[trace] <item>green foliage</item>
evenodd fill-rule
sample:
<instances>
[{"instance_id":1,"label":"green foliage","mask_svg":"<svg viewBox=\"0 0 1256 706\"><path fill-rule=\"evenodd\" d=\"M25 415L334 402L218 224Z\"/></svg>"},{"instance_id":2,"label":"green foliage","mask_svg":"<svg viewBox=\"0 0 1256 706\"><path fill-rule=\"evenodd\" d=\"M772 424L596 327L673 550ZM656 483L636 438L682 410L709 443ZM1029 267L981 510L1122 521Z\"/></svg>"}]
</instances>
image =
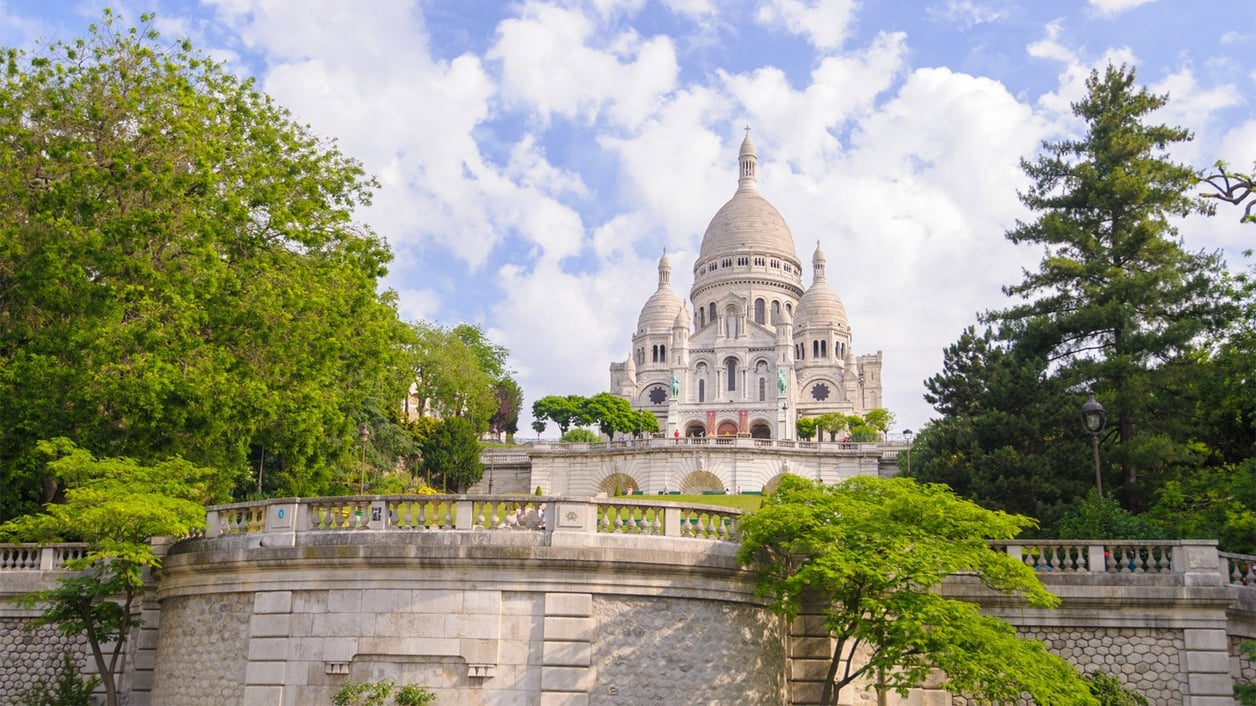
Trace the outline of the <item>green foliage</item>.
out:
<instances>
[{"instance_id":1,"label":"green foliage","mask_svg":"<svg viewBox=\"0 0 1256 706\"><path fill-rule=\"evenodd\" d=\"M810 440L816 436L818 429L818 420L814 418L798 418L795 424L798 438L804 440Z\"/></svg>"},{"instance_id":2,"label":"green foliage","mask_svg":"<svg viewBox=\"0 0 1256 706\"><path fill-rule=\"evenodd\" d=\"M895 414L884 408L875 408L869 411L864 416L864 422L866 426L875 430L884 436L895 423Z\"/></svg>"},{"instance_id":3,"label":"green foliage","mask_svg":"<svg viewBox=\"0 0 1256 706\"><path fill-rule=\"evenodd\" d=\"M1161 390L1174 376L1173 362L1191 354L1202 336L1216 335L1237 312L1219 255L1186 252L1170 219L1206 210L1202 200L1189 194L1198 177L1190 167L1168 161L1167 150L1192 138L1187 129L1144 122L1167 103L1167 96L1155 96L1136 86L1134 70L1109 66L1104 72L1094 71L1086 82L1087 94L1072 107L1087 127L1082 139L1044 144L1044 154L1022 166L1034 183L1020 199L1040 216L1007 232L1009 241L1046 248L1038 272L1027 272L1023 282L1003 288L1007 295L1025 300L1005 310L986 313L985 320L1003 325L1003 334L1051 361L1052 374L1072 384L1093 388L1107 409L1117 442L1109 451L1109 463L1123 471L1114 480L1129 487L1123 493L1128 504L1138 509L1150 498L1150 491L1177 465L1192 462L1190 449L1176 433L1182 407Z\"/></svg>"},{"instance_id":4,"label":"green foliage","mask_svg":"<svg viewBox=\"0 0 1256 706\"><path fill-rule=\"evenodd\" d=\"M435 417L463 417L471 423L477 434L488 430L490 418L499 407L496 397L497 382L491 373L483 368L482 357L493 361L493 356L477 349L469 340L483 340L466 332L479 330L463 325L449 330L436 324L421 322L412 325L416 342L409 352L415 382L414 395Z\"/></svg>"},{"instance_id":5,"label":"green foliage","mask_svg":"<svg viewBox=\"0 0 1256 706\"><path fill-rule=\"evenodd\" d=\"M565 434L573 424L580 425L584 423L582 412L584 398L576 395L568 396L546 396L534 401L532 408L533 417L537 420L550 420L556 423L559 427L561 434Z\"/></svg>"},{"instance_id":6,"label":"green foliage","mask_svg":"<svg viewBox=\"0 0 1256 706\"><path fill-rule=\"evenodd\" d=\"M1256 706L1256 683L1249 682L1235 685L1235 694L1242 706ZM1239 651L1245 655L1249 663L1256 663L1256 641L1246 641L1239 644Z\"/></svg>"},{"instance_id":7,"label":"green foliage","mask_svg":"<svg viewBox=\"0 0 1256 706\"><path fill-rule=\"evenodd\" d=\"M452 417L437 421L431 434L421 443L422 455L422 467L426 476L439 478L444 489L450 492L463 492L483 477L483 467L480 459L481 447L476 430L468 420L460 417Z\"/></svg>"},{"instance_id":8,"label":"green foliage","mask_svg":"<svg viewBox=\"0 0 1256 706\"><path fill-rule=\"evenodd\" d=\"M1236 465L1204 469L1178 480L1169 481L1158 490L1156 503L1144 516L1158 526L1165 535L1179 538L1217 539L1221 551L1256 554L1256 458L1250 458Z\"/></svg>"},{"instance_id":9,"label":"green foliage","mask_svg":"<svg viewBox=\"0 0 1256 706\"><path fill-rule=\"evenodd\" d=\"M534 495L539 496L543 495L542 488L539 484L535 490L535 491Z\"/></svg>"},{"instance_id":10,"label":"green foliage","mask_svg":"<svg viewBox=\"0 0 1256 706\"><path fill-rule=\"evenodd\" d=\"M138 622L132 607L143 592L144 572L161 567L149 541L154 536L185 537L205 527L204 503L213 496L212 484L220 479L213 471L176 458L147 467L127 458L98 459L64 438L38 444L40 452L51 459L46 465L64 490L64 503L46 505L44 513L19 517L0 525L0 540L37 542L82 541L89 545L83 557L65 562L68 569L82 572L59 580L57 587L22 596L19 600L28 607L45 606L35 625L51 624L70 634L82 634L86 638L104 686L109 706L117 706L118 698L114 676L130 632Z\"/></svg>"},{"instance_id":11,"label":"green foliage","mask_svg":"<svg viewBox=\"0 0 1256 706\"><path fill-rule=\"evenodd\" d=\"M853 442L875 442L880 440L882 432L876 428L867 423L866 420L858 416L850 416L846 418L847 427L849 432L849 439Z\"/></svg>"},{"instance_id":12,"label":"green foliage","mask_svg":"<svg viewBox=\"0 0 1256 706\"><path fill-rule=\"evenodd\" d=\"M560 440L564 442L597 442L601 440L597 433L587 429L581 428L576 428L564 433Z\"/></svg>"},{"instance_id":13,"label":"green foliage","mask_svg":"<svg viewBox=\"0 0 1256 706\"><path fill-rule=\"evenodd\" d=\"M100 684L100 679L94 676L87 679L81 677L76 666L68 653L63 653L61 666L52 685L42 680L18 697L17 706L94 706L93 690Z\"/></svg>"},{"instance_id":14,"label":"green foliage","mask_svg":"<svg viewBox=\"0 0 1256 706\"><path fill-rule=\"evenodd\" d=\"M1058 535L1059 539L1120 539L1149 540L1162 538L1162 534L1157 527L1124 509L1116 499L1109 495L1101 496L1092 488L1081 502L1062 517L1059 524Z\"/></svg>"},{"instance_id":15,"label":"green foliage","mask_svg":"<svg viewBox=\"0 0 1256 706\"><path fill-rule=\"evenodd\" d=\"M848 427L851 418L839 413L828 413L815 418L815 428L817 433L827 432L829 435L829 441L837 441L837 435Z\"/></svg>"},{"instance_id":16,"label":"green foliage","mask_svg":"<svg viewBox=\"0 0 1256 706\"><path fill-rule=\"evenodd\" d=\"M371 398L401 400L408 385L398 343L406 339L390 294L376 291L391 256L383 240L352 219L375 185L353 161L258 91L252 79L240 79L184 42L162 43L144 15L140 27L128 28L109 10L86 37L1 54L0 103L0 288L5 293L0 326L0 406L6 413L0 444L0 520L36 510L59 492L44 468L36 441L66 435L99 456L126 456L144 463L175 456L218 470L220 484L250 486L263 448L268 490L296 494L324 493L354 450L357 416Z\"/></svg>"},{"instance_id":17,"label":"green foliage","mask_svg":"<svg viewBox=\"0 0 1256 706\"><path fill-rule=\"evenodd\" d=\"M332 706L386 706L391 696L397 706L427 706L435 701L437 695L425 687L413 684L404 685L398 689L393 681L388 679L377 682L345 682L332 697Z\"/></svg>"},{"instance_id":18,"label":"green foliage","mask_svg":"<svg viewBox=\"0 0 1256 706\"><path fill-rule=\"evenodd\" d=\"M1101 706L1149 706L1146 698L1136 692L1125 688L1118 678L1101 672L1097 672L1085 677L1091 692L1099 701Z\"/></svg>"},{"instance_id":19,"label":"green foliage","mask_svg":"<svg viewBox=\"0 0 1256 706\"><path fill-rule=\"evenodd\" d=\"M1060 601L1043 587L1031 568L989 547L987 539L1012 539L1033 523L1028 518L987 510L959 498L941 485L923 485L906 478L856 477L833 487L787 475L761 508L743 519L739 527L743 540L738 559L755 570L757 594L767 598L770 608L792 620L813 599L836 643L821 703L836 704L840 690L862 676L884 675L886 687L903 694L936 668L946 672L945 689L981 699L1015 701L1023 691L1043 706L1097 704L1076 670L1035 642L1017 639L1011 625L979 613L974 604L942 597L935 589L948 576L966 573L995 591L1020 594L1033 606L1052 607ZM857 644L868 653L864 664L843 660Z\"/></svg>"}]
</instances>

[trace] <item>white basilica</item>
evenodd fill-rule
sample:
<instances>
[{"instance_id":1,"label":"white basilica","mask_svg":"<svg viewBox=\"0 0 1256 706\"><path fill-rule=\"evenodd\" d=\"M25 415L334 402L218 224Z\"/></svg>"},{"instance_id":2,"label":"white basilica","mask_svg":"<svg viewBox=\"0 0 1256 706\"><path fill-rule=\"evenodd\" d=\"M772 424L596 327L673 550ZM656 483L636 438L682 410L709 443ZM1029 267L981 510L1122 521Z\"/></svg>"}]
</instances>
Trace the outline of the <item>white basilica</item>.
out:
<instances>
[{"instance_id":1,"label":"white basilica","mask_svg":"<svg viewBox=\"0 0 1256 706\"><path fill-rule=\"evenodd\" d=\"M689 295L693 313L670 286L671 266L665 253L660 260L658 288L642 306L628 360L610 364L610 391L629 400L634 408L653 411L668 437L749 435L756 438L793 439L795 419L834 412L861 415L882 405L882 353L856 356L852 344L852 332L842 302L826 282L825 257L818 244L812 259L812 284L804 290L803 271L790 230L777 210L757 192L756 152L748 132L739 150L739 178L736 193L709 221L694 268L694 282Z\"/></svg>"}]
</instances>

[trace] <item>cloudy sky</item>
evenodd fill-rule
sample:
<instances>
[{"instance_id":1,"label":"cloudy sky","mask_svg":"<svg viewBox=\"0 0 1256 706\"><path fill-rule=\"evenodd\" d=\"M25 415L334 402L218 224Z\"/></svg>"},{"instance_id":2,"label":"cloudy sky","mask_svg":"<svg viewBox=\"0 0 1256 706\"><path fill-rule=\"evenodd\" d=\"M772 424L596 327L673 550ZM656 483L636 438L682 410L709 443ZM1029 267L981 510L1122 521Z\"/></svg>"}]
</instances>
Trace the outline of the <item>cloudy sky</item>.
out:
<instances>
[{"instance_id":1,"label":"cloudy sky","mask_svg":"<svg viewBox=\"0 0 1256 706\"><path fill-rule=\"evenodd\" d=\"M0 45L29 47L36 39L79 37L107 4L131 19L154 10L164 37L186 36L242 74L254 75L267 92L377 176L382 189L360 217L391 243L396 258L385 285L399 292L403 317L447 323L474 322L507 348L527 401L549 394L592 394L607 388L609 362L626 359L639 308L657 285L656 262L665 248L673 262L673 287L684 298L692 283L692 266L705 226L736 187L736 151L747 124L759 150L759 189L787 220L804 263L822 242L829 282L846 304L857 353L884 352L885 401L902 427L917 428L934 415L922 398L923 381L941 368L941 353L982 310L1007 306L1000 289L1037 264L1042 252L1007 242L1002 234L1025 215L1016 195L1027 183L1017 164L1046 141L1077 134L1070 109L1091 69L1111 62L1135 65L1142 84L1172 97L1160 120L1192 129L1197 139L1172 155L1200 169L1220 159L1250 168L1256 156L1256 0L1199 3L1195 0L621 0L499 2L492 0L56 0L0 0ZM1239 226L1237 210L1187 221L1179 229L1189 249L1223 249L1233 267L1243 267L1242 250L1256 245L1256 228Z\"/></svg>"}]
</instances>

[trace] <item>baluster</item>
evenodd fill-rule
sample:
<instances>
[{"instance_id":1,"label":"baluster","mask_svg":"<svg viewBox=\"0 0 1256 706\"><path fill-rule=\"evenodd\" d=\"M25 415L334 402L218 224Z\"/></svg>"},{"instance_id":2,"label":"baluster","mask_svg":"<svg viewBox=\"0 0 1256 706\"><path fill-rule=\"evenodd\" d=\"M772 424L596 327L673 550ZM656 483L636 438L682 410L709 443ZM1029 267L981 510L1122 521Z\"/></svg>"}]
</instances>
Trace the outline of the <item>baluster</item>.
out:
<instances>
[{"instance_id":1,"label":"baluster","mask_svg":"<svg viewBox=\"0 0 1256 706\"><path fill-rule=\"evenodd\" d=\"M490 520L492 529L496 529L500 528L501 522L499 514L499 509L501 509L501 504L497 502L491 502L491 511Z\"/></svg>"},{"instance_id":2,"label":"baluster","mask_svg":"<svg viewBox=\"0 0 1256 706\"><path fill-rule=\"evenodd\" d=\"M444 519L444 523L441 527L441 529L449 530L455 528L453 514L455 507L455 503L451 501L446 500L441 502L445 508Z\"/></svg>"},{"instance_id":3,"label":"baluster","mask_svg":"<svg viewBox=\"0 0 1256 706\"><path fill-rule=\"evenodd\" d=\"M417 518L417 528L424 530L428 529L427 522L427 509L428 503L424 500L417 502L418 515Z\"/></svg>"},{"instance_id":4,"label":"baluster","mask_svg":"<svg viewBox=\"0 0 1256 706\"><path fill-rule=\"evenodd\" d=\"M485 502L479 502L474 526L481 528L485 527L485 521L484 510ZM476 504L473 500L472 507L475 508Z\"/></svg>"}]
</instances>

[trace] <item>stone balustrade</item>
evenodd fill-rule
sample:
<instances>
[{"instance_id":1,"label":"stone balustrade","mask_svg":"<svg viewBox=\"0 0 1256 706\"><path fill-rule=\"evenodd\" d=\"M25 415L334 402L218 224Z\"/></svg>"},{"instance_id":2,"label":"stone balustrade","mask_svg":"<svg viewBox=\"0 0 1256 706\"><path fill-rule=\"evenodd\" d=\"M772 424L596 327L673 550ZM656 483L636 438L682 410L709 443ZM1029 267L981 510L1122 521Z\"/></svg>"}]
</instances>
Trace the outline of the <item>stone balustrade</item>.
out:
<instances>
[{"instance_id":1,"label":"stone balustrade","mask_svg":"<svg viewBox=\"0 0 1256 706\"><path fill-rule=\"evenodd\" d=\"M433 532L462 530L606 533L701 539L734 543L739 509L692 503L671 503L623 498L578 499L537 496L398 495L303 499L279 499L214 506L207 509L207 539L227 535L289 535L317 531L414 531Z\"/></svg>"}]
</instances>

